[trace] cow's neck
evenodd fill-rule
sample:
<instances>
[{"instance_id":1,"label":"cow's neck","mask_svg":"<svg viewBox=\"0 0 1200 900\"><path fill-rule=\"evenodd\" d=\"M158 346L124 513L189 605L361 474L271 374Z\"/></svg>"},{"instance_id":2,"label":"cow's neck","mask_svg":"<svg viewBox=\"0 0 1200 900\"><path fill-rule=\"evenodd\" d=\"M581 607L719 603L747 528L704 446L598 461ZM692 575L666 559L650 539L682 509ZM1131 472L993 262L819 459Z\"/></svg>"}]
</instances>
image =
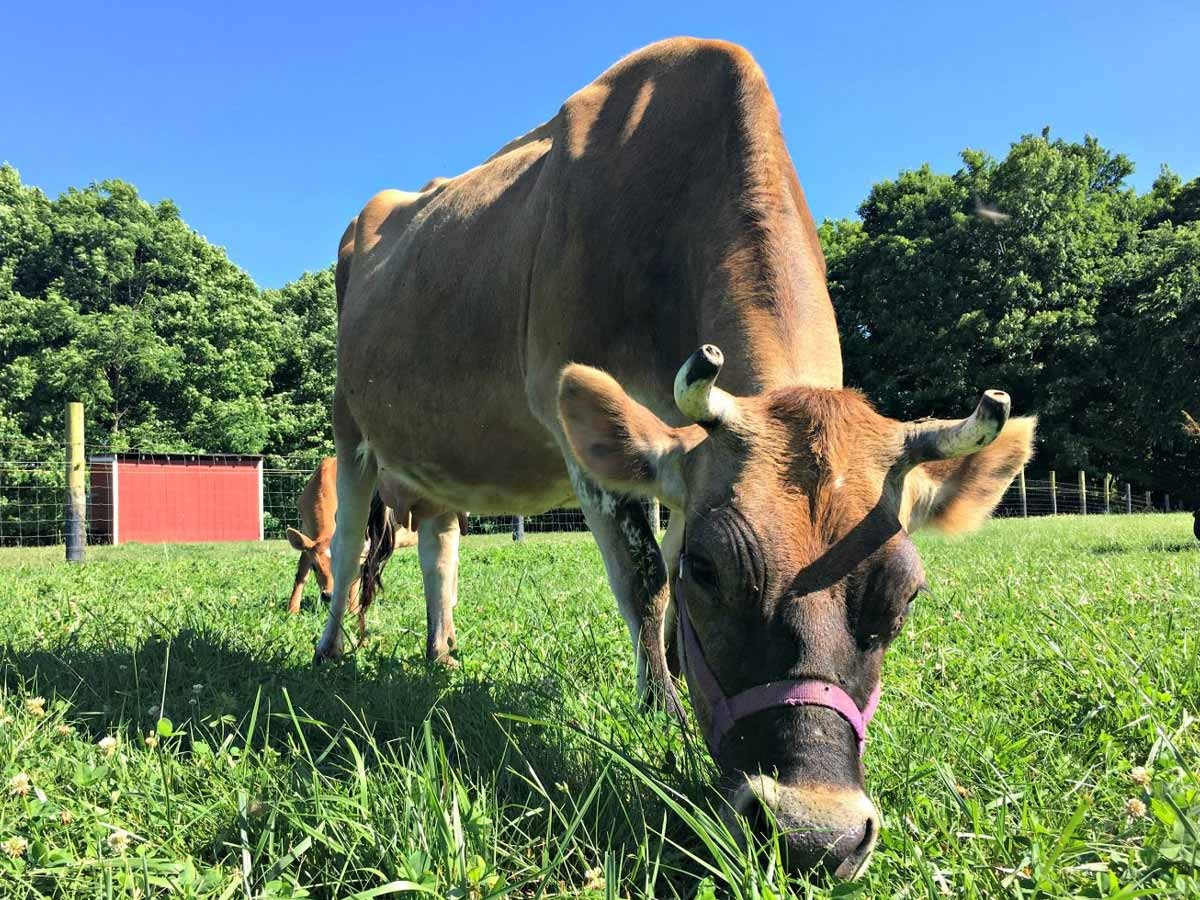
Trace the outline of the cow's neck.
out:
<instances>
[{"instance_id":1,"label":"cow's neck","mask_svg":"<svg viewBox=\"0 0 1200 900\"><path fill-rule=\"evenodd\" d=\"M788 384L806 384L823 387L842 387L842 364L835 316L827 290L824 261L819 238L778 127L773 105L743 111L743 145L713 214L716 229L698 238L708 244L699 255L702 298L698 306L698 330L703 339L721 346L727 361L721 383L734 392L754 393Z\"/></svg>"}]
</instances>

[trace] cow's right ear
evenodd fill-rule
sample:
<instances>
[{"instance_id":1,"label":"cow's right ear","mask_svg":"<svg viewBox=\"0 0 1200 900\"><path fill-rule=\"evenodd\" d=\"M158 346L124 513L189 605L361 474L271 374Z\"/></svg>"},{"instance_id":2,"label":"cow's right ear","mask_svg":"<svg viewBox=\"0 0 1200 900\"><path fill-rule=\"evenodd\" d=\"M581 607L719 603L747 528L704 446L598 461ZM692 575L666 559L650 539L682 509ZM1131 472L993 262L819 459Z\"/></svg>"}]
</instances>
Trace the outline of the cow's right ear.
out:
<instances>
[{"instance_id":1,"label":"cow's right ear","mask_svg":"<svg viewBox=\"0 0 1200 900\"><path fill-rule=\"evenodd\" d=\"M290 544L295 550L300 551L310 550L316 545L313 541L296 529L289 527L286 533L287 538Z\"/></svg>"},{"instance_id":2,"label":"cow's right ear","mask_svg":"<svg viewBox=\"0 0 1200 900\"><path fill-rule=\"evenodd\" d=\"M615 379L603 371L583 365L569 365L561 375L558 394L558 412L563 429L574 455L584 470L603 487L617 492L656 497L676 509L683 508L685 493L683 462L685 454L708 436L700 425L674 429L629 396Z\"/></svg>"}]
</instances>

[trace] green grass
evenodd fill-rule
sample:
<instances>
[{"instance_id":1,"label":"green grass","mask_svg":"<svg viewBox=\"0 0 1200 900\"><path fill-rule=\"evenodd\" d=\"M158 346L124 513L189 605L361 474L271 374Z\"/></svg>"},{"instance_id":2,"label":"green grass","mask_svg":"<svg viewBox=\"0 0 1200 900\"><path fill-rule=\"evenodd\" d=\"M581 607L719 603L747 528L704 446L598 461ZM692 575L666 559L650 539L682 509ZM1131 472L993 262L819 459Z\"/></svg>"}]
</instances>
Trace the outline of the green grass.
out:
<instances>
[{"instance_id":1,"label":"green grass","mask_svg":"<svg viewBox=\"0 0 1200 900\"><path fill-rule=\"evenodd\" d=\"M424 618L416 556L410 550L393 560L368 643L338 667L311 669L312 645L324 619L311 584L303 615L285 614L295 557L285 544L96 548L82 567L64 565L61 548L0 551L6 593L0 624L0 897L376 897L409 890L456 898L501 896L1200 897L1200 740L1194 715L1200 700L1200 548L1190 537L1191 518L1179 515L993 522L969 539L918 538L935 596L923 598L885 664L884 698L867 756L869 788L885 816L879 847L865 879L847 887L785 883L772 865L743 853L713 814L712 769L695 738L633 701L631 653L593 545L586 536L532 536L519 547L504 538L470 538L464 547L457 623L464 665L459 672L430 671L422 661ZM1135 765L1151 770L1148 787L1130 777Z\"/></svg>"}]
</instances>

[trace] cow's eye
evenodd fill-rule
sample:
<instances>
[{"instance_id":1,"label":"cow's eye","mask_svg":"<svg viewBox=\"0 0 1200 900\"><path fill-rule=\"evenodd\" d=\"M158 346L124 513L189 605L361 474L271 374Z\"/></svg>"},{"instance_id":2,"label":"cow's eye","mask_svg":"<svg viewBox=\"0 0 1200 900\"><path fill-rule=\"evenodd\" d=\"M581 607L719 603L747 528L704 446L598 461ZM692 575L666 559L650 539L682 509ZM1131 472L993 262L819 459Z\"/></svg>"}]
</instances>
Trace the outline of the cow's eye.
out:
<instances>
[{"instance_id":1,"label":"cow's eye","mask_svg":"<svg viewBox=\"0 0 1200 900\"><path fill-rule=\"evenodd\" d=\"M698 586L710 590L716 589L718 582L718 576L715 567L706 558L688 555L687 559L688 575Z\"/></svg>"}]
</instances>

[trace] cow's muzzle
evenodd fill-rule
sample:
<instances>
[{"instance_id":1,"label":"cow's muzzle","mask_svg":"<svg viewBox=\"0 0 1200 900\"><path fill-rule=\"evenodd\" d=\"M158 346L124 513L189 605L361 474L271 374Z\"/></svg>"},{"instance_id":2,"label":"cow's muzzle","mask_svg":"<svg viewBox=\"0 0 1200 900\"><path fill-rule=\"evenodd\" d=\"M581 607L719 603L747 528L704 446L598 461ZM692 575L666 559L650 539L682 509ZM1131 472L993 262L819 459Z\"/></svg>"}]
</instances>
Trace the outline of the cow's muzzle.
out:
<instances>
[{"instance_id":1,"label":"cow's muzzle","mask_svg":"<svg viewBox=\"0 0 1200 900\"><path fill-rule=\"evenodd\" d=\"M732 812L745 818L755 839L761 843L777 838L781 857L789 871L796 874L827 874L839 879L850 880L859 876L867 867L879 830L879 815L872 801L858 788L807 783L785 784L767 775L748 776L731 799ZM741 826L735 823L734 833L742 834Z\"/></svg>"}]
</instances>

